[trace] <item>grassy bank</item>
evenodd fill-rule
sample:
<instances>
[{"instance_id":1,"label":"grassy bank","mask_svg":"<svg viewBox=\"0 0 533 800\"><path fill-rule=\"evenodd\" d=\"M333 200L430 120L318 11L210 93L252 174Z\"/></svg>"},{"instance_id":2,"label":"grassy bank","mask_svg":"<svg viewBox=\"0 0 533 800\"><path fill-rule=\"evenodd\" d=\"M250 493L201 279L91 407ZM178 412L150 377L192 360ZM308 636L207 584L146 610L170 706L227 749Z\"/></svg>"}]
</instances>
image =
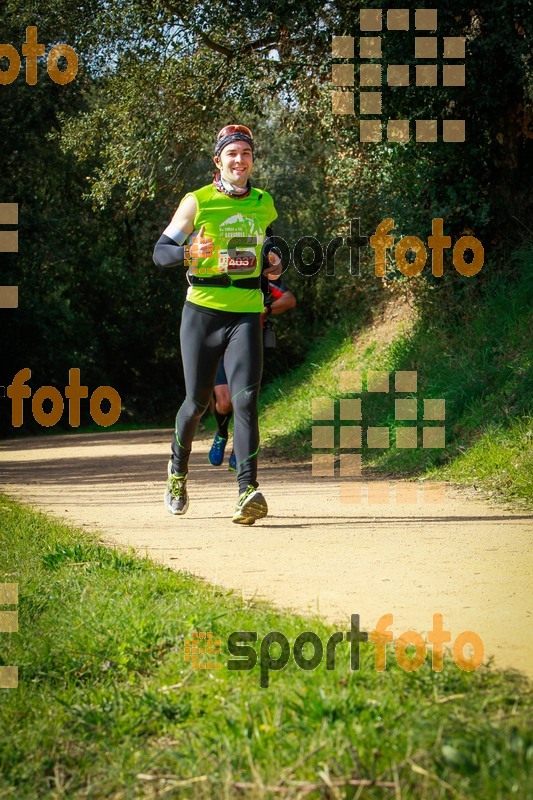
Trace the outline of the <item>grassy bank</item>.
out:
<instances>
[{"instance_id":1,"label":"grassy bank","mask_svg":"<svg viewBox=\"0 0 533 800\"><path fill-rule=\"evenodd\" d=\"M237 630L256 630L260 641L268 631L282 631L291 644L302 630L314 630L325 642L332 631L316 620L305 620L238 599L188 576L100 546L90 535L66 527L2 498L0 502L0 582L19 583L19 633L1 633L1 663L19 665L19 688L0 690L0 798L263 797L302 797L302 785L318 784L308 797L379 798L477 798L505 800L531 796L528 775L533 746L528 726L528 683L516 673L502 674L486 668L464 673L447 657L443 673L432 672L429 660L414 674L399 669L391 652L386 673L375 672L373 645L362 645L360 670L350 671L348 644L339 645L336 669L327 671L323 663L313 671L298 670L292 658L284 670L270 673L270 688L260 688L259 666L243 673L227 670L227 636ZM196 630L212 632L223 641L220 670L194 670L184 659L184 640ZM351 787L325 788L345 779L356 781ZM284 788L280 795L261 788L266 785ZM384 785L364 786L357 781L378 781Z\"/></svg>"},{"instance_id":2,"label":"grassy bank","mask_svg":"<svg viewBox=\"0 0 533 800\"><path fill-rule=\"evenodd\" d=\"M292 373L269 384L261 394L262 412L261 420L264 443L281 455L311 458L312 398L322 396L338 399L356 396L342 391L340 380L341 371L386 371L391 374L390 394L368 393L363 382L362 404L363 416L362 425L385 426L390 429L390 448L382 450L368 449L363 439L363 464L371 469L394 475L438 477L481 487L507 498L533 500L533 373L531 340L533 295L531 255L523 251L515 254L516 272L501 282L496 275L480 289L462 279L463 283L438 292L431 287L415 296L415 301L400 324L377 316L355 326L346 320L317 337L305 363ZM401 398L417 398L418 445L416 449L396 449L395 428L414 425L413 421L395 421L393 371L418 371L418 391L396 395ZM423 399L442 398L446 401L446 421L426 424L446 426L445 449L422 448ZM401 306L399 293L389 302L388 313ZM391 325L395 328L392 341L383 342L383 332L390 333ZM407 286L408 278L397 287Z\"/></svg>"}]
</instances>

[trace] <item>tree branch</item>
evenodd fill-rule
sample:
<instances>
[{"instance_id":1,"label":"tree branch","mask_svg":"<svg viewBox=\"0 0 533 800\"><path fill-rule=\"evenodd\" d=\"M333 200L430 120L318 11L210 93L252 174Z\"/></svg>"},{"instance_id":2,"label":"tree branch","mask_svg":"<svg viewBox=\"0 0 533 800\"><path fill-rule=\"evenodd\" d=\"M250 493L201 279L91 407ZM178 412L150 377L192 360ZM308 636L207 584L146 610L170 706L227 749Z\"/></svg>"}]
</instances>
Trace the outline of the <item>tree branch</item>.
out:
<instances>
[{"instance_id":1,"label":"tree branch","mask_svg":"<svg viewBox=\"0 0 533 800\"><path fill-rule=\"evenodd\" d=\"M267 47L271 47L279 44L279 36L272 34L268 36L265 36L246 45L240 52L244 54L248 54L256 50L262 49Z\"/></svg>"},{"instance_id":2,"label":"tree branch","mask_svg":"<svg viewBox=\"0 0 533 800\"><path fill-rule=\"evenodd\" d=\"M235 51L232 49L225 46L214 41L206 34L201 30L194 30L200 37L204 43L208 48L228 57L229 58L235 56Z\"/></svg>"},{"instance_id":3,"label":"tree branch","mask_svg":"<svg viewBox=\"0 0 533 800\"><path fill-rule=\"evenodd\" d=\"M238 53L242 55L247 55L253 53L254 51L277 45L279 41L279 36L272 34L262 37L239 48L231 48L219 43L215 41L202 30L193 28L194 32L197 33L203 42L208 48L229 58L233 57Z\"/></svg>"}]
</instances>

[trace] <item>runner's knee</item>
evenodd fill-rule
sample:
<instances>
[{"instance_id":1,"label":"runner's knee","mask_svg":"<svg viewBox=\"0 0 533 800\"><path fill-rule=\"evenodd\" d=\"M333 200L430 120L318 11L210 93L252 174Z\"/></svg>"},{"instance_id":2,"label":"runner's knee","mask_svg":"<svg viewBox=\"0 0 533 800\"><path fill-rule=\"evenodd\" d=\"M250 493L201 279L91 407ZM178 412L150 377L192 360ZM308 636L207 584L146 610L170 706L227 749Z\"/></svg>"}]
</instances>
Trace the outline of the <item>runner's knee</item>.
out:
<instances>
[{"instance_id":1,"label":"runner's knee","mask_svg":"<svg viewBox=\"0 0 533 800\"><path fill-rule=\"evenodd\" d=\"M209 399L207 402L203 403L191 397L186 397L183 406L185 411L188 418L193 418L195 417L199 419L205 412L209 405Z\"/></svg>"},{"instance_id":2,"label":"runner's knee","mask_svg":"<svg viewBox=\"0 0 533 800\"><path fill-rule=\"evenodd\" d=\"M259 386L255 386L246 389L236 394L234 398L232 398L234 412L237 416L242 413L249 413L252 409L256 410L259 391Z\"/></svg>"},{"instance_id":3,"label":"runner's knee","mask_svg":"<svg viewBox=\"0 0 533 800\"><path fill-rule=\"evenodd\" d=\"M219 413L225 415L230 414L233 409L231 402L231 400L223 401L217 400L216 404L216 408Z\"/></svg>"},{"instance_id":4,"label":"runner's knee","mask_svg":"<svg viewBox=\"0 0 533 800\"><path fill-rule=\"evenodd\" d=\"M228 384L223 384L215 386L216 405L217 411L221 414L227 414L231 413L233 408Z\"/></svg>"}]
</instances>

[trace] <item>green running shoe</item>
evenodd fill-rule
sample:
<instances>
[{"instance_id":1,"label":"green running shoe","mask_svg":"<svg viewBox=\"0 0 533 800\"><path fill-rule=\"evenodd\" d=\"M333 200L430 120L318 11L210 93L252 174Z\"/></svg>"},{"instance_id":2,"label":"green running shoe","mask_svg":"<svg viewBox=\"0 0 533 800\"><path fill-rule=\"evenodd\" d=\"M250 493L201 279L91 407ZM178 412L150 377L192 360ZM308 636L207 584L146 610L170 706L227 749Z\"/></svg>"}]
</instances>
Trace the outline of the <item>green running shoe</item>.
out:
<instances>
[{"instance_id":1,"label":"green running shoe","mask_svg":"<svg viewBox=\"0 0 533 800\"><path fill-rule=\"evenodd\" d=\"M174 515L183 515L187 512L189 505L186 483L187 483L187 475L173 474L171 470L171 461L169 461L168 468L168 478L164 496L164 499L167 510Z\"/></svg>"},{"instance_id":2,"label":"green running shoe","mask_svg":"<svg viewBox=\"0 0 533 800\"><path fill-rule=\"evenodd\" d=\"M262 493L252 485L248 485L247 489L241 494L237 503L235 512L232 518L233 523L248 525L253 525L255 521L266 516L268 512L268 507L265 499Z\"/></svg>"}]
</instances>

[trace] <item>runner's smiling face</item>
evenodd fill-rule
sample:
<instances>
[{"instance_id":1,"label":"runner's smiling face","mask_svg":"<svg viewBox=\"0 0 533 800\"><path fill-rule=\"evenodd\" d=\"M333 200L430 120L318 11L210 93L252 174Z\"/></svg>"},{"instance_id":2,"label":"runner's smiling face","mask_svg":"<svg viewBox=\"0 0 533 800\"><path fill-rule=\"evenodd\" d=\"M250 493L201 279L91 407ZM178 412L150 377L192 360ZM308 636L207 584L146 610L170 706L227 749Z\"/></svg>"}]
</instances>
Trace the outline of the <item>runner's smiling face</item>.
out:
<instances>
[{"instance_id":1,"label":"runner's smiling face","mask_svg":"<svg viewBox=\"0 0 533 800\"><path fill-rule=\"evenodd\" d=\"M227 145L215 159L215 163L220 171L222 177L227 181L240 187L245 187L248 179L253 167L253 155L251 147L245 142L240 139Z\"/></svg>"}]
</instances>

